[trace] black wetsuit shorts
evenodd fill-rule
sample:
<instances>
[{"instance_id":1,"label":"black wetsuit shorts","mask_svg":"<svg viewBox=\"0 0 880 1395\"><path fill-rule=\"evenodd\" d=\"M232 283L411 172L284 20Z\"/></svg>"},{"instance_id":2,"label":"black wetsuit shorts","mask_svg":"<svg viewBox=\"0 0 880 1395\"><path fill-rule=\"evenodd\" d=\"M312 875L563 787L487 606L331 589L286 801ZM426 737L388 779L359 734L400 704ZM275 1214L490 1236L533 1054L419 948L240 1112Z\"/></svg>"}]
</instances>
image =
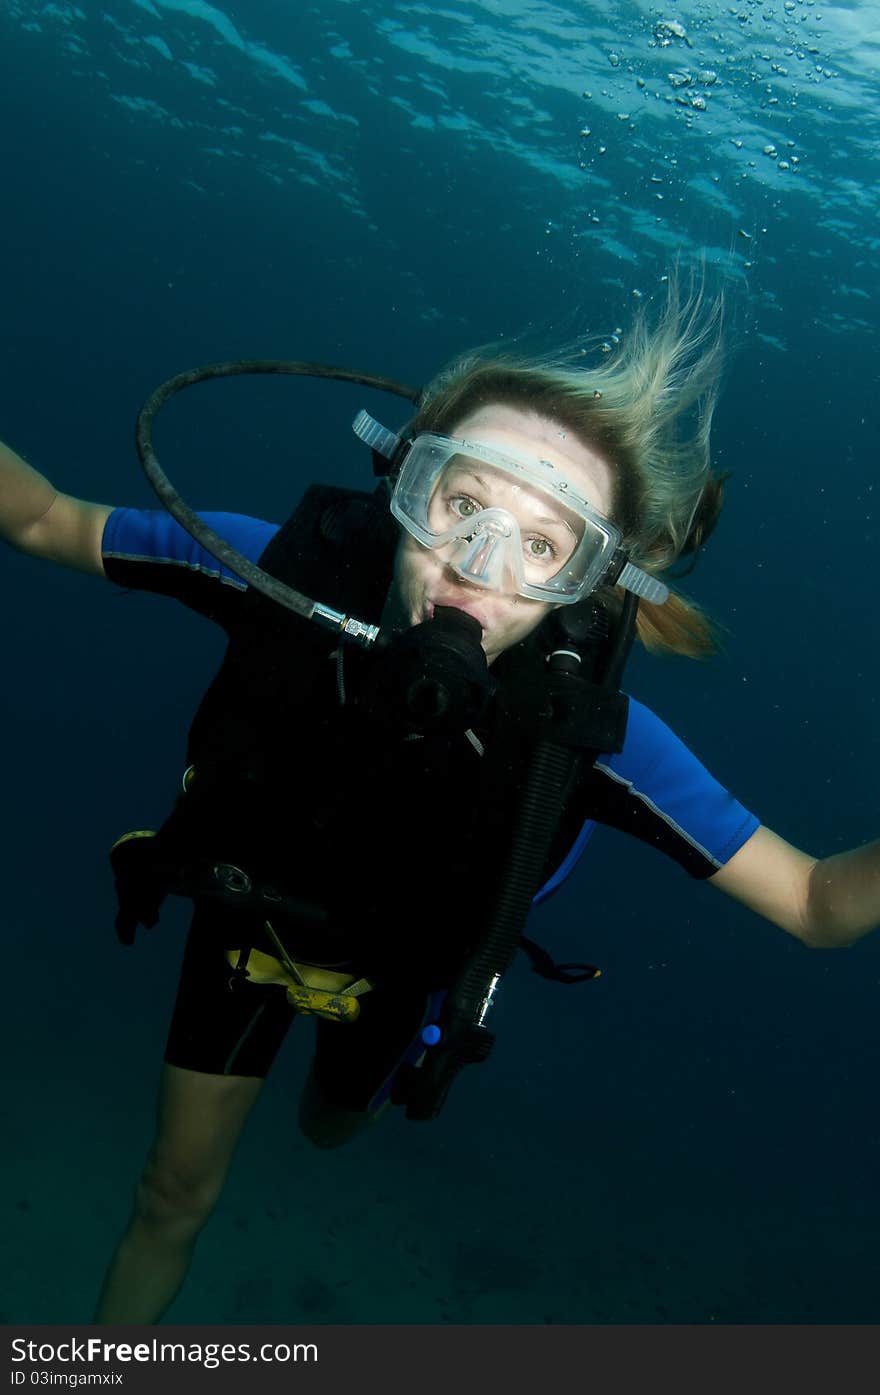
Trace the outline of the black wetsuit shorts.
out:
<instances>
[{"instance_id":1,"label":"black wetsuit shorts","mask_svg":"<svg viewBox=\"0 0 880 1395\"><path fill-rule=\"evenodd\" d=\"M252 984L232 970L225 956L225 946L237 944L235 929L229 934L223 906L197 906L189 934L165 1054L166 1063L204 1073L265 1077L297 1013L288 1003L283 986ZM313 1070L321 1089L337 1107L348 1110L374 1109L408 1055L417 1054L417 1043L431 997L421 989L384 979L360 999L360 1014L354 1023L338 1023L316 1018L317 1034Z\"/></svg>"}]
</instances>

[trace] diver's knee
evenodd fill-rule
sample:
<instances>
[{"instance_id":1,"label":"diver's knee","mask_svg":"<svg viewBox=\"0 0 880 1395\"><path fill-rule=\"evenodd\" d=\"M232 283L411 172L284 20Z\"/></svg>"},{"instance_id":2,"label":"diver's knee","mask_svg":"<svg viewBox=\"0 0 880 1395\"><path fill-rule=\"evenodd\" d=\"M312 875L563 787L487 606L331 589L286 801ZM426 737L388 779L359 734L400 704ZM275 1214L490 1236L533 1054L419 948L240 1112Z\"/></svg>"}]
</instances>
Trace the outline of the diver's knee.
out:
<instances>
[{"instance_id":1,"label":"diver's knee","mask_svg":"<svg viewBox=\"0 0 880 1395\"><path fill-rule=\"evenodd\" d=\"M342 1110L328 1105L325 1109L301 1108L299 1116L299 1128L304 1137L315 1146L324 1150L341 1147L370 1127L374 1121L369 1113Z\"/></svg>"},{"instance_id":2,"label":"diver's knee","mask_svg":"<svg viewBox=\"0 0 880 1395\"><path fill-rule=\"evenodd\" d=\"M332 1103L311 1073L301 1095L298 1120L301 1133L315 1146L324 1150L341 1147L369 1128L374 1123L374 1116L366 1111L353 1111L342 1109Z\"/></svg>"},{"instance_id":3,"label":"diver's knee","mask_svg":"<svg viewBox=\"0 0 880 1395\"><path fill-rule=\"evenodd\" d=\"M177 1229L196 1232L201 1229L211 1215L222 1190L223 1179L181 1166L158 1154L152 1154L136 1189L135 1212L138 1219L151 1228Z\"/></svg>"},{"instance_id":4,"label":"diver's knee","mask_svg":"<svg viewBox=\"0 0 880 1395\"><path fill-rule=\"evenodd\" d=\"M306 1121L300 1120L300 1130L304 1137L316 1147L326 1150L341 1147L371 1127L374 1121L371 1116L341 1111L322 1119L310 1119Z\"/></svg>"}]
</instances>

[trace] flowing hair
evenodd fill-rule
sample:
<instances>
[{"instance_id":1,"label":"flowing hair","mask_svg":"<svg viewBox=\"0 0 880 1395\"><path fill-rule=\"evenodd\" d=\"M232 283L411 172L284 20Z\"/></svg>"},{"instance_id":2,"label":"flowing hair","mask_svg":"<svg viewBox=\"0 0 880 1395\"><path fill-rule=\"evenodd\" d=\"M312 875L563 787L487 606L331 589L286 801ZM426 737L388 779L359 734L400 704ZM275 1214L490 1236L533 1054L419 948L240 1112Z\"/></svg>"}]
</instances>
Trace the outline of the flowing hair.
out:
<instances>
[{"instance_id":1,"label":"flowing hair","mask_svg":"<svg viewBox=\"0 0 880 1395\"><path fill-rule=\"evenodd\" d=\"M408 433L432 432L454 436L457 424L481 407L491 404L509 405L551 419L600 452L610 465L613 483L611 515L634 562L652 574L664 573L678 560L691 557L691 567L716 523L722 506L725 475L714 473L710 461L710 433L723 362L721 297L707 303L702 285L682 298L676 276L669 277L666 303L653 324L642 307L629 334L594 364L576 363L571 350L529 357L493 348L473 351L448 364L425 388ZM720 648L720 628L697 603L674 590L664 605L640 602L637 635L649 651L706 658ZM620 605L620 595L608 587L602 599L613 607Z\"/></svg>"}]
</instances>

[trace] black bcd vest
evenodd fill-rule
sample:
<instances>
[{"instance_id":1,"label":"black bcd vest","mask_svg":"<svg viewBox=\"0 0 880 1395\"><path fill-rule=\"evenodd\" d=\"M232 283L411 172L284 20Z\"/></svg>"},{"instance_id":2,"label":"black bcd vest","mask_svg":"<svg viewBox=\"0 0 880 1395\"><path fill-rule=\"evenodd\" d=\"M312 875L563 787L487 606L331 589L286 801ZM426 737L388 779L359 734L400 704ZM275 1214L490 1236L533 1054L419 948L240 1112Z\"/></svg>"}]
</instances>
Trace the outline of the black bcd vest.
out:
<instances>
[{"instance_id":1,"label":"black bcd vest","mask_svg":"<svg viewBox=\"0 0 880 1395\"><path fill-rule=\"evenodd\" d=\"M317 963L352 966L359 974L416 976L435 984L454 972L492 904L493 876L503 861L518 782L543 701L544 653L537 633L495 661L497 693L486 727L477 733L491 753L504 733L499 759L486 763L461 732L417 738L371 725L358 708L358 695L373 656L347 646L340 660L338 637L250 589L241 597L227 652L192 721L186 751L194 777L158 835L169 861L220 860L293 894L321 912L320 921L280 916L273 921L292 955ZM398 535L382 486L374 495L314 484L259 558L260 567L315 600L378 625L391 578ZM578 799L568 797L546 870L548 875L567 852L587 816ZM243 916L233 936L261 945L260 917Z\"/></svg>"}]
</instances>

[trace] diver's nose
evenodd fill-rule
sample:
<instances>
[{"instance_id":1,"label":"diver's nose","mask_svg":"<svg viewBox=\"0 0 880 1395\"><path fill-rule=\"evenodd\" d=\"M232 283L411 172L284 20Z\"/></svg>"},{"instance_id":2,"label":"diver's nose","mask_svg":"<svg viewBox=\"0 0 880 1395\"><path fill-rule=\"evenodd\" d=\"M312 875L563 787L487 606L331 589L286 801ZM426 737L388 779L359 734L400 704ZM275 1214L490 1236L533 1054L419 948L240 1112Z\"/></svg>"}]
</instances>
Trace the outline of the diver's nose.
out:
<instances>
[{"instance_id":1,"label":"diver's nose","mask_svg":"<svg viewBox=\"0 0 880 1395\"><path fill-rule=\"evenodd\" d=\"M458 575L478 586L496 589L503 589L509 547L518 530L516 523L512 516L502 509L485 510L475 518L473 531L463 537L460 541L458 554L450 562Z\"/></svg>"}]
</instances>

